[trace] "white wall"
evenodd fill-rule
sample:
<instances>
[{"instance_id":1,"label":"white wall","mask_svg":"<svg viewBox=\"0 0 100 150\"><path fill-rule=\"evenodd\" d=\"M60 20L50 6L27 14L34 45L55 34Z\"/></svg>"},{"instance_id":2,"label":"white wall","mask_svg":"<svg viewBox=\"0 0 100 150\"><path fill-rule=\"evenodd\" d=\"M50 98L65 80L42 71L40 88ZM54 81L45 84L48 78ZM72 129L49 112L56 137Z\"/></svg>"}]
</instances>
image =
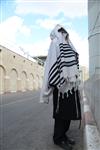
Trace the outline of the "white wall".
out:
<instances>
[{"instance_id":1,"label":"white wall","mask_svg":"<svg viewBox=\"0 0 100 150\"><path fill-rule=\"evenodd\" d=\"M100 0L88 0L88 22L89 40L89 78L85 83L85 93L90 103L91 108L96 121L99 129L100 131Z\"/></svg>"},{"instance_id":2,"label":"white wall","mask_svg":"<svg viewBox=\"0 0 100 150\"><path fill-rule=\"evenodd\" d=\"M88 24L89 38L88 36L89 42L89 71L91 77L95 72L100 74L100 0L88 0Z\"/></svg>"}]
</instances>

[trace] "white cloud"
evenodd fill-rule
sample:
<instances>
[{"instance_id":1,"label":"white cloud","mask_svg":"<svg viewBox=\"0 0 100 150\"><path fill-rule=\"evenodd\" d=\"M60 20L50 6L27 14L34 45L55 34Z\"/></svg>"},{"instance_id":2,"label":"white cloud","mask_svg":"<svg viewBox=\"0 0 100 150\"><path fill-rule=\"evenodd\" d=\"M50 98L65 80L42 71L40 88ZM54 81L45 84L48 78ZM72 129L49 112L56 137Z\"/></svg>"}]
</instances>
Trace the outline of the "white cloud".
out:
<instances>
[{"instance_id":1,"label":"white cloud","mask_svg":"<svg viewBox=\"0 0 100 150\"><path fill-rule=\"evenodd\" d=\"M22 34L24 35L22 36L30 36L31 32L31 31L28 27L23 24L23 19L17 16L13 16L9 18L0 24L0 41L4 41L2 40L8 41L9 40L13 42L16 42L16 39L17 35L21 33Z\"/></svg>"},{"instance_id":2,"label":"white cloud","mask_svg":"<svg viewBox=\"0 0 100 150\"><path fill-rule=\"evenodd\" d=\"M21 47L23 47L24 50L27 51L28 54L32 56L42 56L47 55L50 43L50 38L49 37L40 41L34 42L36 43L28 44L22 44Z\"/></svg>"},{"instance_id":3,"label":"white cloud","mask_svg":"<svg viewBox=\"0 0 100 150\"><path fill-rule=\"evenodd\" d=\"M0 24L0 44L4 46L13 51L14 51L23 56L25 56L25 55L21 49L19 48L19 44L18 44L16 39L18 34L19 35L26 37L24 36L30 36L31 32L30 28L29 28L23 24L23 19L17 16L13 16L9 18Z\"/></svg>"},{"instance_id":4,"label":"white cloud","mask_svg":"<svg viewBox=\"0 0 100 150\"><path fill-rule=\"evenodd\" d=\"M69 0L71 1L67 0L57 1L58 0L53 1L55 0L39 1L30 0L32 1L23 0L19 1L21 0L16 0L16 8L15 12L18 14L31 14L29 13L33 14L37 14L46 15L50 17L58 16L60 13L64 13L64 15L71 18L84 16L87 15L87 0Z\"/></svg>"},{"instance_id":5,"label":"white cloud","mask_svg":"<svg viewBox=\"0 0 100 150\"><path fill-rule=\"evenodd\" d=\"M19 30L20 32L21 33L26 36L30 36L31 34L31 29L24 25L23 24Z\"/></svg>"},{"instance_id":6,"label":"white cloud","mask_svg":"<svg viewBox=\"0 0 100 150\"><path fill-rule=\"evenodd\" d=\"M41 27L47 29L51 29L49 30L53 29L56 24L63 24L61 25L71 27L72 23L70 22L66 22L65 18L56 19L52 19L50 18L48 19L39 19L36 21L36 25L37 24Z\"/></svg>"},{"instance_id":7,"label":"white cloud","mask_svg":"<svg viewBox=\"0 0 100 150\"><path fill-rule=\"evenodd\" d=\"M15 34L16 36L17 32L21 26L22 24L22 19L18 17L14 16L14 17L9 18L5 21L0 24L0 37L6 39L6 40L9 39L12 41L15 41L16 37Z\"/></svg>"}]
</instances>

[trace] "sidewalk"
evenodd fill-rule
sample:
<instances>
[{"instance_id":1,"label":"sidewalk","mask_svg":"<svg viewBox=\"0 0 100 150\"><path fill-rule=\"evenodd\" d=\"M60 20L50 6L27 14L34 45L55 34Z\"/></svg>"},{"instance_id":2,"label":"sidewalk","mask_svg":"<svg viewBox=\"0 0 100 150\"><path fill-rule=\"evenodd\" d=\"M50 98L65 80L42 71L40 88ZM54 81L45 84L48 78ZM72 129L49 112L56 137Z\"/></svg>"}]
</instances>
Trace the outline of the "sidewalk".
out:
<instances>
[{"instance_id":1,"label":"sidewalk","mask_svg":"<svg viewBox=\"0 0 100 150\"><path fill-rule=\"evenodd\" d=\"M70 128L69 132L68 130L68 135L73 138L75 139L76 143L74 147L73 146L73 150L84 150L84 146L83 133L83 126L82 124L80 130L79 127L79 123L81 122L77 121L72 121Z\"/></svg>"},{"instance_id":2,"label":"sidewalk","mask_svg":"<svg viewBox=\"0 0 100 150\"><path fill-rule=\"evenodd\" d=\"M89 104L87 99L84 95L83 100L83 117L84 121L83 119L84 127L84 150L100 150L100 134L97 128L96 123L93 117L93 115L89 106Z\"/></svg>"}]
</instances>

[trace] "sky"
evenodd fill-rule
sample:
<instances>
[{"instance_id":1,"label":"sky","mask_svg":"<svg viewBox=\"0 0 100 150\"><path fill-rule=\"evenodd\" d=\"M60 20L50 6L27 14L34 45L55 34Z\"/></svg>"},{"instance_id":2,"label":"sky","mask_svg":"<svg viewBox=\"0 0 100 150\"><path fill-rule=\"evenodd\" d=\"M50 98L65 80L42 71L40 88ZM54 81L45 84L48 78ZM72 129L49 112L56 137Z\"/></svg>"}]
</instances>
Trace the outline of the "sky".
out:
<instances>
[{"instance_id":1,"label":"sky","mask_svg":"<svg viewBox=\"0 0 100 150\"><path fill-rule=\"evenodd\" d=\"M88 66L88 23L87 0L1 0L0 3L0 15L1 13L0 20L0 44L26 57L30 58L34 56L47 55L51 40L50 39L50 33L57 23L58 24L62 25L69 33L70 39L79 54L79 59L80 65L89 67Z\"/></svg>"}]
</instances>

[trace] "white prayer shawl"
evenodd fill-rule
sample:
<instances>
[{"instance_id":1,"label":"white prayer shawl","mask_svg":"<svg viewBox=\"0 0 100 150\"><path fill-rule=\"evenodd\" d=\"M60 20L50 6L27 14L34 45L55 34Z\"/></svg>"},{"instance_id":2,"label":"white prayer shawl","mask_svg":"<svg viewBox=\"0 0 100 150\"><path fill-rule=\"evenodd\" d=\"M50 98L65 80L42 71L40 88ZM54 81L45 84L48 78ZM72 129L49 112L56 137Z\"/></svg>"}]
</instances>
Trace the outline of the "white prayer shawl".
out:
<instances>
[{"instance_id":1,"label":"white prayer shawl","mask_svg":"<svg viewBox=\"0 0 100 150\"><path fill-rule=\"evenodd\" d=\"M72 88L77 88L79 84L79 69L78 58L78 54L72 44L70 40L69 41L65 40L67 33L64 33L58 32L58 28L59 29L63 26L57 25L51 33L50 35L51 39L51 43L49 49L47 58L45 64L45 68L44 75L43 84L40 97L40 102L44 102L47 103L49 102L49 96L53 94L53 89L55 86L57 87L59 92L64 93L68 93L69 89L71 93Z\"/></svg>"}]
</instances>

